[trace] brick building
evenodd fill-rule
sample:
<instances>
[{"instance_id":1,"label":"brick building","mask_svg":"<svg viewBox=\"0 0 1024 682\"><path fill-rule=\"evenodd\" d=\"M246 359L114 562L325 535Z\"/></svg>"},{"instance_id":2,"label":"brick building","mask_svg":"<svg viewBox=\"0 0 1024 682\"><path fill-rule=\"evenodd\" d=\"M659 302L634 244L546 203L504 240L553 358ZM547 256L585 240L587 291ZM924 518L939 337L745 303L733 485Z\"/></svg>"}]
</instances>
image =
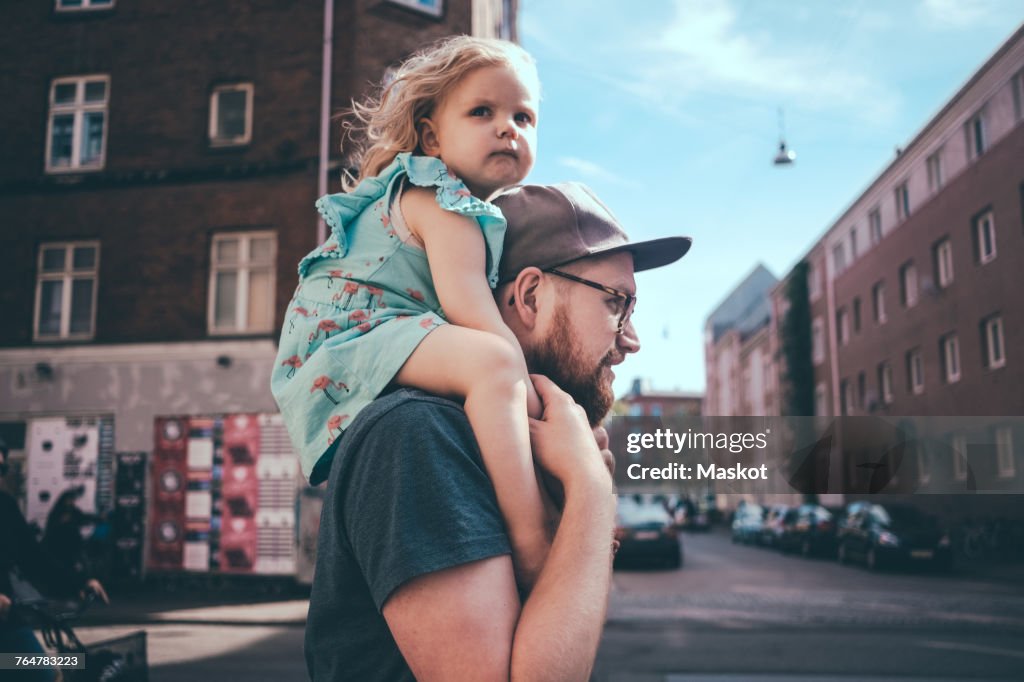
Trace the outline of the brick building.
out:
<instances>
[{"instance_id":1,"label":"brick building","mask_svg":"<svg viewBox=\"0 0 1024 682\"><path fill-rule=\"evenodd\" d=\"M339 190L340 128L331 117L413 51L440 37L465 33L515 39L516 0L330 0L300 3L199 1L166 5L118 0L51 0L9 5L0 33L5 58L0 66L5 153L0 161L0 214L4 215L0 277L0 431L19 457L31 449L33 420L53 417L100 425L107 451L152 451L155 416L276 412L268 383L279 327L296 281L295 266L324 233L312 204L320 193Z\"/></svg>"}]
</instances>

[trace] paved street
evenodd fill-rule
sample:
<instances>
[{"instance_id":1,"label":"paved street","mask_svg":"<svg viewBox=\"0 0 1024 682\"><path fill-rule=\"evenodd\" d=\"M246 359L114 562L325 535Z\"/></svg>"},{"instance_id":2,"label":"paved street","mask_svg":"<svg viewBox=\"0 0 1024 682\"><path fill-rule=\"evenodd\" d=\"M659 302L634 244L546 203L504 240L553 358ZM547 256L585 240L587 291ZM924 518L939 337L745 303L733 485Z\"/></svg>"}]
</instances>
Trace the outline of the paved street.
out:
<instances>
[{"instance_id":1,"label":"paved street","mask_svg":"<svg viewBox=\"0 0 1024 682\"><path fill-rule=\"evenodd\" d=\"M617 570L609 618L595 673L598 682L731 682L735 680L822 682L829 680L1019 680L1024 669L1024 584L1010 576L959 569L950 575L909 572L875 573L825 560L810 560L758 548L732 545L724 533L682 535L686 559L682 570ZM95 625L79 629L84 639L95 640L144 627L148 631L152 682L192 682L209 679L285 680L304 679L302 640L306 603L299 599L258 604L186 604L170 596L157 608L136 617L143 625ZM126 614L110 614L124 622L133 619Z\"/></svg>"}]
</instances>

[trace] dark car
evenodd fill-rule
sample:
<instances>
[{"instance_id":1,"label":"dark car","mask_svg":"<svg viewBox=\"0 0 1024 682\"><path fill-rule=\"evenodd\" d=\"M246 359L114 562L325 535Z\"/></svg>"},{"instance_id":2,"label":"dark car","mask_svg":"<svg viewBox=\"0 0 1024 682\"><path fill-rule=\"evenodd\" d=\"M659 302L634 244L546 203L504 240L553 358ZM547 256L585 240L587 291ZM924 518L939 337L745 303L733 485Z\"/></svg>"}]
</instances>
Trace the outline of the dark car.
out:
<instances>
[{"instance_id":1,"label":"dark car","mask_svg":"<svg viewBox=\"0 0 1024 682\"><path fill-rule=\"evenodd\" d=\"M871 504L861 506L847 517L838 540L838 558L841 563L852 561L862 561L872 570L898 564L929 564L942 570L950 569L952 558L950 538L934 517L908 506Z\"/></svg>"},{"instance_id":2,"label":"dark car","mask_svg":"<svg viewBox=\"0 0 1024 682\"><path fill-rule=\"evenodd\" d=\"M679 568L682 563L682 546L674 522L662 504L633 495L621 495L618 502L615 536L621 544L615 558L616 564L639 560L661 563L672 568Z\"/></svg>"},{"instance_id":3,"label":"dark car","mask_svg":"<svg viewBox=\"0 0 1024 682\"><path fill-rule=\"evenodd\" d=\"M732 524L732 542L748 544L757 542L762 529L767 510L759 505L748 503L736 509Z\"/></svg>"},{"instance_id":4,"label":"dark car","mask_svg":"<svg viewBox=\"0 0 1024 682\"><path fill-rule=\"evenodd\" d=\"M777 546L778 540L782 533L782 526L787 514L792 518L795 513L795 508L788 505L773 505L769 509L764 521L761 532L759 536L759 543L768 546Z\"/></svg>"},{"instance_id":5,"label":"dark car","mask_svg":"<svg viewBox=\"0 0 1024 682\"><path fill-rule=\"evenodd\" d=\"M836 525L833 513L824 507L816 504L804 504L797 508L794 514L785 516L782 525L782 531L779 537L779 546L784 552L797 551L804 556L819 555L834 555L836 546Z\"/></svg>"}]
</instances>

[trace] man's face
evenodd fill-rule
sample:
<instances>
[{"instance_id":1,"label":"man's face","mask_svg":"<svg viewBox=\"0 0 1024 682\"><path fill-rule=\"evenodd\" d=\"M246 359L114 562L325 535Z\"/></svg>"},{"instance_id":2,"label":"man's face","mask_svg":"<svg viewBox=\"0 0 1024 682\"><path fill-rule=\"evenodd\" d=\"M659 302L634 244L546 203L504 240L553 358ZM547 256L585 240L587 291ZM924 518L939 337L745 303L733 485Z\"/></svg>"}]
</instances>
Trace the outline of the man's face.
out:
<instances>
[{"instance_id":1,"label":"man's face","mask_svg":"<svg viewBox=\"0 0 1024 682\"><path fill-rule=\"evenodd\" d=\"M639 343L633 323L627 321L623 334L617 334L619 302L615 297L576 282L564 280L554 283L559 294L547 333L537 343L524 345L524 351L530 372L545 375L573 397L584 409L591 424L597 426L609 410L614 400L612 385L615 375L611 368L624 360L627 354L639 351ZM631 294L635 293L632 258L627 252L579 263L559 269Z\"/></svg>"}]
</instances>

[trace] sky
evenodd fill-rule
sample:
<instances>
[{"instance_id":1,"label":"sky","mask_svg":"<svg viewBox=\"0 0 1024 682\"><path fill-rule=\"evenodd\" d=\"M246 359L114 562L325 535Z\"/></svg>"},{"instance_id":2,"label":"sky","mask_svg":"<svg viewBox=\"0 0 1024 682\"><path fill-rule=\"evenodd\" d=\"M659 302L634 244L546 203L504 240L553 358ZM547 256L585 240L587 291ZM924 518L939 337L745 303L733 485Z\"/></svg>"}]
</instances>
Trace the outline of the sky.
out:
<instances>
[{"instance_id":1,"label":"sky","mask_svg":"<svg viewBox=\"0 0 1024 682\"><path fill-rule=\"evenodd\" d=\"M840 215L894 159L896 146L905 146L1024 21L1022 0L651 0L629 3L606 0L519 0L520 43L536 58L543 85L537 162L526 182L545 183L576 179L589 185L617 216L634 241L681 233L695 240L689 255L672 266L637 274L638 303L634 318L643 348L616 370L616 395L627 392L634 378L645 378L655 390L704 391L703 328L706 317L760 262L781 279ZM798 154L796 163L785 168L772 165L780 135L780 109L787 146Z\"/></svg>"}]
</instances>

